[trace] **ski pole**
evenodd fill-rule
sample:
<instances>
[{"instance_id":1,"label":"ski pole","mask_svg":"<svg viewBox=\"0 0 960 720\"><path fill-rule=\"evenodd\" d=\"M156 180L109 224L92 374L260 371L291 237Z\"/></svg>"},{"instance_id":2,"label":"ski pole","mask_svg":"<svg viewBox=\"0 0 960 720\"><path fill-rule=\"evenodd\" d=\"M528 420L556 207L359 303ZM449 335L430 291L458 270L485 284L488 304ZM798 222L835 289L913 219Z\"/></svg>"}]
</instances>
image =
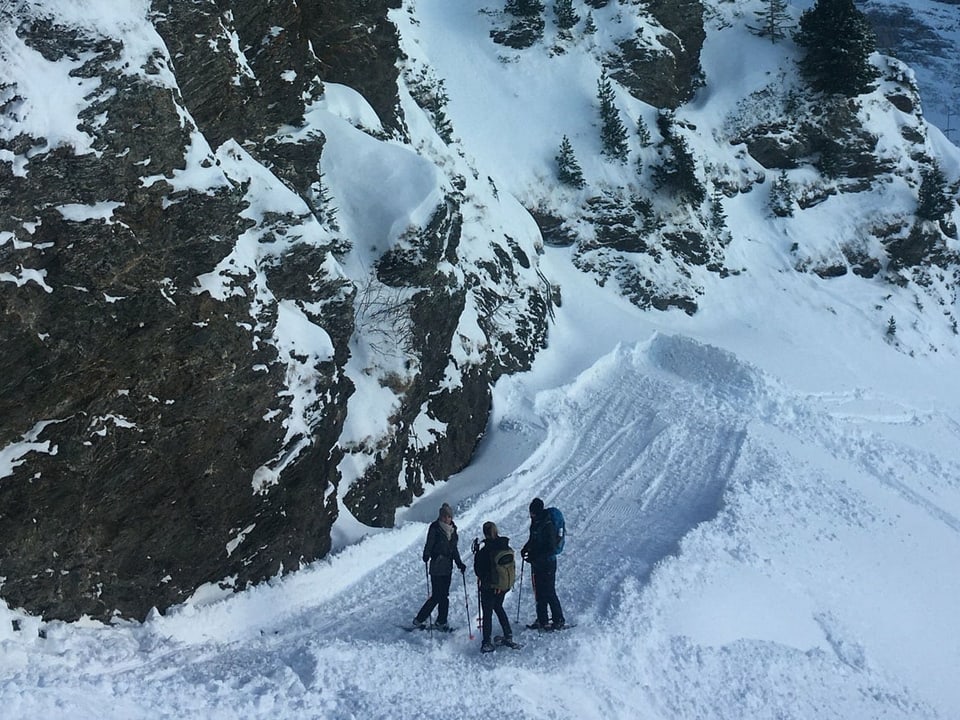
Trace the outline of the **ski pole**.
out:
<instances>
[{"instance_id":1,"label":"ski pole","mask_svg":"<svg viewBox=\"0 0 960 720\"><path fill-rule=\"evenodd\" d=\"M465 578L465 571L461 571L463 582L465 600L465 604L467 616L468 629L469 639L473 641L474 637L472 632L472 628L470 619L470 615L468 597Z\"/></svg>"},{"instance_id":2,"label":"ski pole","mask_svg":"<svg viewBox=\"0 0 960 720\"><path fill-rule=\"evenodd\" d=\"M531 570L531 585L535 602L538 603L538 593L536 587L536 574ZM539 616L539 609L538 607L537 612L538 621L537 619L538 633L542 633L542 627L540 627Z\"/></svg>"},{"instance_id":3,"label":"ski pole","mask_svg":"<svg viewBox=\"0 0 960 720\"><path fill-rule=\"evenodd\" d=\"M428 561L425 560L424 562L426 582L427 586L427 599L429 600L432 596L432 589L430 581L429 568ZM430 613L428 614L427 621L430 629L432 630L433 626L432 618L432 614L433 610L431 609Z\"/></svg>"},{"instance_id":4,"label":"ski pole","mask_svg":"<svg viewBox=\"0 0 960 720\"><path fill-rule=\"evenodd\" d=\"M477 581L478 607L477 626L480 629L482 629L482 605L481 598L480 579L478 576Z\"/></svg>"},{"instance_id":5,"label":"ski pole","mask_svg":"<svg viewBox=\"0 0 960 720\"><path fill-rule=\"evenodd\" d=\"M519 586L518 597L517 621L519 624L520 618L520 610L522 594L523 582L523 575L525 563L525 559L522 559L521 568L521 573Z\"/></svg>"}]
</instances>

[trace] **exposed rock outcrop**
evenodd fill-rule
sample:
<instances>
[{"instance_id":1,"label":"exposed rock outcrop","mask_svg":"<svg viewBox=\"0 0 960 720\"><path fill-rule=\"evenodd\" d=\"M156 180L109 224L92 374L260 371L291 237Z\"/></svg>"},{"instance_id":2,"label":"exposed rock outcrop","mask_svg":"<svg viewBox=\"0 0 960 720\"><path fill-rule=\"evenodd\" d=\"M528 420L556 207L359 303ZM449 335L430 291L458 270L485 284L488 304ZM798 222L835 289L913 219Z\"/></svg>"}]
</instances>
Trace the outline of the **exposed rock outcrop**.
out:
<instances>
[{"instance_id":1,"label":"exposed rock outcrop","mask_svg":"<svg viewBox=\"0 0 960 720\"><path fill-rule=\"evenodd\" d=\"M26 54L59 69L69 64L71 81L86 86L76 132L66 138L42 137L30 121L31 99L13 71L0 90L0 113L21 133L0 138L0 388L0 440L14 470L0 481L0 595L10 604L50 618L135 616L182 601L207 582L242 588L328 553L340 499L366 523L391 526L396 507L466 464L486 424L490 385L499 374L526 367L544 340L547 312L534 267L515 273L516 260L504 249L486 270L460 260L460 199L452 194L425 228L414 225L379 266L380 282L411 290L405 328L411 369L396 387L395 433L380 439L365 473L341 489L341 436L354 386L346 370L356 326L358 287L366 280L348 277L338 262L354 243L325 214L322 158L330 140L304 124L305 114L323 94L325 82L347 84L361 92L383 121L382 135L404 136L397 87L399 48L386 12L395 2L186 2L155 0L149 18L129 18L127 38L96 26L36 15L25 5L8 37ZM494 270L514 312L507 325L488 317L485 344L460 365L461 384L446 382L463 309L487 300L477 289ZM415 435L425 416L437 421L429 439ZM417 262L403 262L403 248L417 248Z\"/></svg>"},{"instance_id":2,"label":"exposed rock outcrop","mask_svg":"<svg viewBox=\"0 0 960 720\"><path fill-rule=\"evenodd\" d=\"M702 72L700 66L700 54L705 38L703 6L699 0L655 0L645 5L647 10L664 29L658 36L655 46L639 37L624 40L619 43L619 52L606 60L611 76L625 86L634 97L658 108L674 109L687 100L702 83Z\"/></svg>"}]
</instances>

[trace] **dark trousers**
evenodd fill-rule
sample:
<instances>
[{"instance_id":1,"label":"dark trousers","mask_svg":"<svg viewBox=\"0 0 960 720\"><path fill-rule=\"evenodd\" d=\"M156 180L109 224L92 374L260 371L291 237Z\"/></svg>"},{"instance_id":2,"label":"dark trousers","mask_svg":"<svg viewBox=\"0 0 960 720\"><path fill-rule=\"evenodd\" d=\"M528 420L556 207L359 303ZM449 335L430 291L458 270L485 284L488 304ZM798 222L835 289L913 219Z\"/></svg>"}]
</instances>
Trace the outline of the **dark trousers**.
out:
<instances>
[{"instance_id":1,"label":"dark trousers","mask_svg":"<svg viewBox=\"0 0 960 720\"><path fill-rule=\"evenodd\" d=\"M512 639L512 631L508 617L503 605L506 596L506 592L498 592L489 588L481 588L480 595L482 622L482 636L483 642L489 642L491 638L492 624L492 615L495 613L500 623L504 637Z\"/></svg>"},{"instance_id":2,"label":"dark trousers","mask_svg":"<svg viewBox=\"0 0 960 720\"><path fill-rule=\"evenodd\" d=\"M536 603L537 621L542 625L546 625L548 621L548 609L554 623L564 623L564 615L556 591L556 578L557 566L556 557L531 565L532 573L532 579Z\"/></svg>"},{"instance_id":3,"label":"dark trousers","mask_svg":"<svg viewBox=\"0 0 960 720\"><path fill-rule=\"evenodd\" d=\"M450 575L431 575L431 595L421 608L416 617L417 621L424 623L435 607L438 609L436 624L446 624L448 619L449 603L449 592L452 576Z\"/></svg>"}]
</instances>

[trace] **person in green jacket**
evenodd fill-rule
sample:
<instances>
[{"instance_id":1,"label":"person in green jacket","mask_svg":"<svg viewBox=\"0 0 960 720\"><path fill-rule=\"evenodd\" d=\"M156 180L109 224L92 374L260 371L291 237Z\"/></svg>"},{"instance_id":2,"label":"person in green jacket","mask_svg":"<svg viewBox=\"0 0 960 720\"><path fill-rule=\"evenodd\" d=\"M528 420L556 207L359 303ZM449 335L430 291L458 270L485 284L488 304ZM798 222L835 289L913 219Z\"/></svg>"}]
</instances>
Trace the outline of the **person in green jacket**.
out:
<instances>
[{"instance_id":1,"label":"person in green jacket","mask_svg":"<svg viewBox=\"0 0 960 720\"><path fill-rule=\"evenodd\" d=\"M482 637L481 652L490 652L495 649L491 642L492 624L492 616L496 615L501 626L505 645L513 642L511 625L503 604L507 591L495 588L496 578L493 562L498 551L510 549L508 536L500 536L496 524L488 521L483 524L484 543L474 556L474 570L478 579L482 622Z\"/></svg>"}]
</instances>

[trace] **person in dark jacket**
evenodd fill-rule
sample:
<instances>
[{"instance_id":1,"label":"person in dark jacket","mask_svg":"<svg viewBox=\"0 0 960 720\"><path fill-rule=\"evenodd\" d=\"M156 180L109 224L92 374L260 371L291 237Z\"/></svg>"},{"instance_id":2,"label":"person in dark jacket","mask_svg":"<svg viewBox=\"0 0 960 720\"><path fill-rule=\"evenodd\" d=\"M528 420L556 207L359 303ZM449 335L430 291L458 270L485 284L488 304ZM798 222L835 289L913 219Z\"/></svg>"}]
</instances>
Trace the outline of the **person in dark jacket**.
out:
<instances>
[{"instance_id":1,"label":"person in dark jacket","mask_svg":"<svg viewBox=\"0 0 960 720\"><path fill-rule=\"evenodd\" d=\"M414 618L413 625L421 628L426 627L426 622L435 607L437 612L436 628L444 630L448 629L449 592L454 564L463 573L466 568L459 553L457 528L453 521L453 512L450 506L445 503L441 506L437 519L429 526L422 556L424 563L429 563L428 568L431 584L431 594Z\"/></svg>"},{"instance_id":2,"label":"person in dark jacket","mask_svg":"<svg viewBox=\"0 0 960 720\"><path fill-rule=\"evenodd\" d=\"M556 593L556 578L557 564L555 543L556 531L542 500L536 497L529 505L529 510L531 521L529 538L521 551L521 555L531 566L537 617L536 621L527 626L532 629L550 630L563 628L565 624L562 608Z\"/></svg>"},{"instance_id":3,"label":"person in dark jacket","mask_svg":"<svg viewBox=\"0 0 960 720\"><path fill-rule=\"evenodd\" d=\"M494 588L496 578L493 565L494 556L501 550L509 548L509 537L499 537L497 525L488 521L483 524L484 543L474 556L474 570L478 580L480 593L482 639L481 652L489 652L494 650L491 640L492 624L492 615L496 614L502 630L505 643L512 643L512 629L506 612L503 606L506 592Z\"/></svg>"}]
</instances>

